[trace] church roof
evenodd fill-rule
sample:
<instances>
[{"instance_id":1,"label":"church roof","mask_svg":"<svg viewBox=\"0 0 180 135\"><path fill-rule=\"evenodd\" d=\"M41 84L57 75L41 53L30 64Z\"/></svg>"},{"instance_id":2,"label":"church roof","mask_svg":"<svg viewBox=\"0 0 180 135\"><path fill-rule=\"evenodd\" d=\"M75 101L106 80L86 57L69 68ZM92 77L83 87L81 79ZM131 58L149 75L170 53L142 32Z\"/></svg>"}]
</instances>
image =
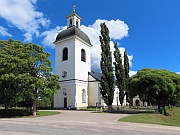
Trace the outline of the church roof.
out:
<instances>
[{"instance_id":1,"label":"church roof","mask_svg":"<svg viewBox=\"0 0 180 135\"><path fill-rule=\"evenodd\" d=\"M57 36L55 42L68 38L75 35L82 39L83 40L87 43L91 45L91 43L89 37L83 32L78 28L75 26L73 26L69 28L60 32Z\"/></svg>"},{"instance_id":2,"label":"church roof","mask_svg":"<svg viewBox=\"0 0 180 135\"><path fill-rule=\"evenodd\" d=\"M101 79L102 74L97 72L91 71L93 72L89 72L89 76L90 75L98 81L102 80Z\"/></svg>"}]
</instances>

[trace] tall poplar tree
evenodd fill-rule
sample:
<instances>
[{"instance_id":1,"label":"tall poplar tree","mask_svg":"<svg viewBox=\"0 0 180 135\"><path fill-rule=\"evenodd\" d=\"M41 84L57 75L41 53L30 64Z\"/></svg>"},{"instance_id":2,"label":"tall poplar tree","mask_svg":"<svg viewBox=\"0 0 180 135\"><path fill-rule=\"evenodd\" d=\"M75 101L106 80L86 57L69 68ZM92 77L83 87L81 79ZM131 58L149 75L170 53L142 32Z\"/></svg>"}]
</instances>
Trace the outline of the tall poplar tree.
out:
<instances>
[{"instance_id":1,"label":"tall poplar tree","mask_svg":"<svg viewBox=\"0 0 180 135\"><path fill-rule=\"evenodd\" d=\"M114 76L112 64L112 58L111 54L112 54L110 50L110 41L109 32L108 28L105 23L101 23L101 31L100 29L101 36L99 36L100 41L101 45L101 51L102 49L101 58L100 64L102 72L101 81L101 93L105 103L108 105L108 109L111 109L114 96Z\"/></svg>"},{"instance_id":2,"label":"tall poplar tree","mask_svg":"<svg viewBox=\"0 0 180 135\"><path fill-rule=\"evenodd\" d=\"M129 59L126 51L124 51L124 65L125 79L125 87L126 97L127 95L126 99L128 100L128 95L127 92L128 94L129 84L128 82L129 78Z\"/></svg>"},{"instance_id":3,"label":"tall poplar tree","mask_svg":"<svg viewBox=\"0 0 180 135\"><path fill-rule=\"evenodd\" d=\"M121 109L122 109L123 101L124 101L124 97L125 93L124 95L125 85L125 74L124 70L125 71L122 63L122 59L120 51L116 42L114 44L115 49L114 54L115 62L113 63L115 67L115 68L116 84L119 90L119 100L121 105Z\"/></svg>"}]
</instances>

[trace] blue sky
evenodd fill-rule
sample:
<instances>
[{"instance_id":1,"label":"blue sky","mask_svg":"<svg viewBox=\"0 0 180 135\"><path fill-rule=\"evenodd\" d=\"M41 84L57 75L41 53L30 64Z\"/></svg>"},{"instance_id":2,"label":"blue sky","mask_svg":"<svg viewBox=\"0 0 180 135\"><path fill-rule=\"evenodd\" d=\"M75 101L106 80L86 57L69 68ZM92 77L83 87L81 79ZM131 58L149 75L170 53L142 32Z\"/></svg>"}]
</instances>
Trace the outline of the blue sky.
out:
<instances>
[{"instance_id":1,"label":"blue sky","mask_svg":"<svg viewBox=\"0 0 180 135\"><path fill-rule=\"evenodd\" d=\"M0 0L0 40L5 40L12 38L16 40L20 40L25 43L30 42L43 46L46 52L51 53L52 67L54 68L54 62L55 50L52 43L55 39L56 35L62 30L66 29L66 16L72 13L72 9L73 5L76 5L76 13L82 18L81 23L81 30L85 32L90 38L93 47L91 50L92 58L91 56L92 69L98 71L100 70L99 66L100 54L101 52L98 38L100 29L99 26L101 22L106 22L107 26L109 27L111 39L111 48L113 52L113 43L114 41L118 42L120 51L123 52L125 49L128 53L131 65L131 74L134 74L138 69L147 68L166 69L175 72L180 72L180 29L180 0L112 0L114 1L106 0L93 0L89 1L81 0Z\"/></svg>"}]
</instances>

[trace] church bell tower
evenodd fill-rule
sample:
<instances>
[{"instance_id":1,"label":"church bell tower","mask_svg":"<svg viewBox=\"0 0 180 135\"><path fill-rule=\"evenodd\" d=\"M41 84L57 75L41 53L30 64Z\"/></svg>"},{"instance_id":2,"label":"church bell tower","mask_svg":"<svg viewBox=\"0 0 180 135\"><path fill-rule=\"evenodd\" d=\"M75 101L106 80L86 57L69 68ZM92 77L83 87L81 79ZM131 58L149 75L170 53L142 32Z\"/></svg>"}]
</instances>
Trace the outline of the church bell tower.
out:
<instances>
[{"instance_id":1,"label":"church bell tower","mask_svg":"<svg viewBox=\"0 0 180 135\"><path fill-rule=\"evenodd\" d=\"M55 73L59 75L60 76L59 83L60 81L61 90L58 90L58 93L54 95L54 107L57 108L74 108L76 109L86 107L88 106L88 74L91 70L90 53L91 43L89 38L84 32L80 30L80 26L81 18L77 15L75 9L75 5L73 8L73 12L65 18L67 18L67 29L60 32L57 36L55 42L54 40L55 48Z\"/></svg>"}]
</instances>

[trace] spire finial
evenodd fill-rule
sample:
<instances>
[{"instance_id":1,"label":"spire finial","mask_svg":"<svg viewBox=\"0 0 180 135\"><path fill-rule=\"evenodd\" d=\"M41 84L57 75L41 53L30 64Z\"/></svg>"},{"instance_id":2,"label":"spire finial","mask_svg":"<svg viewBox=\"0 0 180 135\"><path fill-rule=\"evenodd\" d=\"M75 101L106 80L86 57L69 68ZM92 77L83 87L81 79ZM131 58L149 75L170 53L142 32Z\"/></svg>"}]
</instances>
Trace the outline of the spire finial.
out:
<instances>
[{"instance_id":1,"label":"spire finial","mask_svg":"<svg viewBox=\"0 0 180 135\"><path fill-rule=\"evenodd\" d=\"M73 9L73 13L75 13L75 9L76 7L74 4Z\"/></svg>"}]
</instances>

